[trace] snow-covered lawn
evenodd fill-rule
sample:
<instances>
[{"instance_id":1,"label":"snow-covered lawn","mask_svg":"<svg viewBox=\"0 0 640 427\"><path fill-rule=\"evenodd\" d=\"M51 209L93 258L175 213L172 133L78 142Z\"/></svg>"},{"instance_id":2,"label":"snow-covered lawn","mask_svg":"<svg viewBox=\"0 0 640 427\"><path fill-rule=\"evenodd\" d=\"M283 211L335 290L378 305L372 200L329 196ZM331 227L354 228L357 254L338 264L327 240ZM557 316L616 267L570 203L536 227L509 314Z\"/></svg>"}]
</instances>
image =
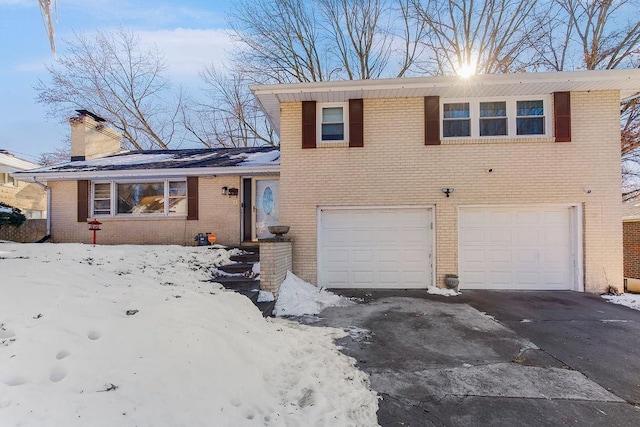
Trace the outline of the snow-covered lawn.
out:
<instances>
[{"instance_id":1,"label":"snow-covered lawn","mask_svg":"<svg viewBox=\"0 0 640 427\"><path fill-rule=\"evenodd\" d=\"M224 290L209 281L209 267L226 263L229 255L222 249L202 247L157 246L92 246L77 244L24 244L0 243L0 426L331 426L376 426L377 396L370 390L368 376L355 368L353 360L340 353L332 341L346 333L336 329L309 327L277 318L265 320L247 298Z\"/></svg>"},{"instance_id":2,"label":"snow-covered lawn","mask_svg":"<svg viewBox=\"0 0 640 427\"><path fill-rule=\"evenodd\" d=\"M602 299L603 298L613 303L626 306L636 310L640 310L640 295L636 294L629 293L625 293L620 295L602 295Z\"/></svg>"}]
</instances>

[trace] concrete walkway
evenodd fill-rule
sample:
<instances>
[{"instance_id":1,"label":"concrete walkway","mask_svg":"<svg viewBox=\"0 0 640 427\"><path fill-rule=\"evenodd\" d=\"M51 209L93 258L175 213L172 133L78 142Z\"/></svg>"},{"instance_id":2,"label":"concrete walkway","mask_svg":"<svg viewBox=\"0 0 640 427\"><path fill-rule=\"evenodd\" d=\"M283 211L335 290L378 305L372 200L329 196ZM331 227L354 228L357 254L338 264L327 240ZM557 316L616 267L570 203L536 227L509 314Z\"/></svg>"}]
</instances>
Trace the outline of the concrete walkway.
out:
<instances>
[{"instance_id":1,"label":"concrete walkway","mask_svg":"<svg viewBox=\"0 0 640 427\"><path fill-rule=\"evenodd\" d=\"M318 324L342 328L351 334L338 342L345 353L358 361L358 366L370 375L372 387L382 398L378 415L381 426L509 426L520 425L543 426L640 425L640 312L609 303L597 296L568 292L530 292L466 291L456 298L429 295L422 291L349 291L342 294L360 298L360 303L349 307L331 308L324 311Z\"/></svg>"}]
</instances>

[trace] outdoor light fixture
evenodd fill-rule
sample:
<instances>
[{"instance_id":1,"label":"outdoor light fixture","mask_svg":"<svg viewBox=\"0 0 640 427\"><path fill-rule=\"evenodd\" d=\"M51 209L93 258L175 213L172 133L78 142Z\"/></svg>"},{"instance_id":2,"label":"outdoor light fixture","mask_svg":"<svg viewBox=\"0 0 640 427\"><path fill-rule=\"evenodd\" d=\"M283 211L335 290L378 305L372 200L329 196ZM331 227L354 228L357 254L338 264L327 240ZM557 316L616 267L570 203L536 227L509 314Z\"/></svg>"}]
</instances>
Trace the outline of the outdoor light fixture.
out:
<instances>
[{"instance_id":1,"label":"outdoor light fixture","mask_svg":"<svg viewBox=\"0 0 640 427\"><path fill-rule=\"evenodd\" d=\"M442 188L441 191L445 194L447 198L451 196L449 195L454 192L454 189L452 188Z\"/></svg>"},{"instance_id":2,"label":"outdoor light fixture","mask_svg":"<svg viewBox=\"0 0 640 427\"><path fill-rule=\"evenodd\" d=\"M225 186L223 187L222 188L222 195L227 195L228 193L228 188L229 187Z\"/></svg>"}]
</instances>

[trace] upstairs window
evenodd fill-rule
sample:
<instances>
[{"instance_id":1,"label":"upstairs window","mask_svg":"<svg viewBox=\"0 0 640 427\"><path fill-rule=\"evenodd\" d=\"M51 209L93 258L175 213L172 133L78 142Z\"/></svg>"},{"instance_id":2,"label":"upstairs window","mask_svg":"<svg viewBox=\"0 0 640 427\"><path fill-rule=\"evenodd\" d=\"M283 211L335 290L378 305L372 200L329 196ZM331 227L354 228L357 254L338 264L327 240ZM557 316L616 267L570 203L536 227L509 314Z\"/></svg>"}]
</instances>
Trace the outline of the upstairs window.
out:
<instances>
[{"instance_id":1,"label":"upstairs window","mask_svg":"<svg viewBox=\"0 0 640 427\"><path fill-rule=\"evenodd\" d=\"M343 142L347 140L348 130L348 103L331 103L327 104L318 104L317 115L318 113L318 141L323 142Z\"/></svg>"},{"instance_id":2,"label":"upstairs window","mask_svg":"<svg viewBox=\"0 0 640 427\"><path fill-rule=\"evenodd\" d=\"M470 103L445 103L443 106L443 137L467 137L471 135L470 116Z\"/></svg>"},{"instance_id":3,"label":"upstairs window","mask_svg":"<svg viewBox=\"0 0 640 427\"><path fill-rule=\"evenodd\" d=\"M480 136L502 136L507 135L507 119L506 102L480 102L480 117L479 121L480 127Z\"/></svg>"},{"instance_id":4,"label":"upstairs window","mask_svg":"<svg viewBox=\"0 0 640 427\"><path fill-rule=\"evenodd\" d=\"M546 113L551 107L551 97L545 97L524 99L512 97L501 99L482 99L473 101L459 100L446 100L441 103L442 131L442 138L496 138L534 136L548 136L551 127L549 122L550 118Z\"/></svg>"},{"instance_id":5,"label":"upstairs window","mask_svg":"<svg viewBox=\"0 0 640 427\"><path fill-rule=\"evenodd\" d=\"M544 104L543 100L535 100L533 101L517 101L517 116L516 121L517 135L545 135L545 129Z\"/></svg>"}]
</instances>

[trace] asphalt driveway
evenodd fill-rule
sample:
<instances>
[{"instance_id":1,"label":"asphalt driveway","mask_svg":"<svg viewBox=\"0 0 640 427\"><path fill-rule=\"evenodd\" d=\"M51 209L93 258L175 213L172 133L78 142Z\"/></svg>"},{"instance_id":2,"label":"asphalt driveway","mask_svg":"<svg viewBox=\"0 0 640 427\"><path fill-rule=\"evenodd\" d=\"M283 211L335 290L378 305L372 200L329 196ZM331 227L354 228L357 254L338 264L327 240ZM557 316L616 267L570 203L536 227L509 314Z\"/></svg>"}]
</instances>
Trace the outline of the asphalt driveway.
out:
<instances>
[{"instance_id":1,"label":"asphalt driveway","mask_svg":"<svg viewBox=\"0 0 640 427\"><path fill-rule=\"evenodd\" d=\"M503 426L526 425L537 426L580 425L626 426L640 425L640 312L609 303L597 296L571 292L464 291L459 297L427 295L425 291L343 291L342 294L358 298L360 303L347 307L334 307L324 311L318 324L346 329L350 335L339 342L346 354L355 358L359 367L370 375L372 387L382 398L378 413L379 423L384 426Z\"/></svg>"}]
</instances>

